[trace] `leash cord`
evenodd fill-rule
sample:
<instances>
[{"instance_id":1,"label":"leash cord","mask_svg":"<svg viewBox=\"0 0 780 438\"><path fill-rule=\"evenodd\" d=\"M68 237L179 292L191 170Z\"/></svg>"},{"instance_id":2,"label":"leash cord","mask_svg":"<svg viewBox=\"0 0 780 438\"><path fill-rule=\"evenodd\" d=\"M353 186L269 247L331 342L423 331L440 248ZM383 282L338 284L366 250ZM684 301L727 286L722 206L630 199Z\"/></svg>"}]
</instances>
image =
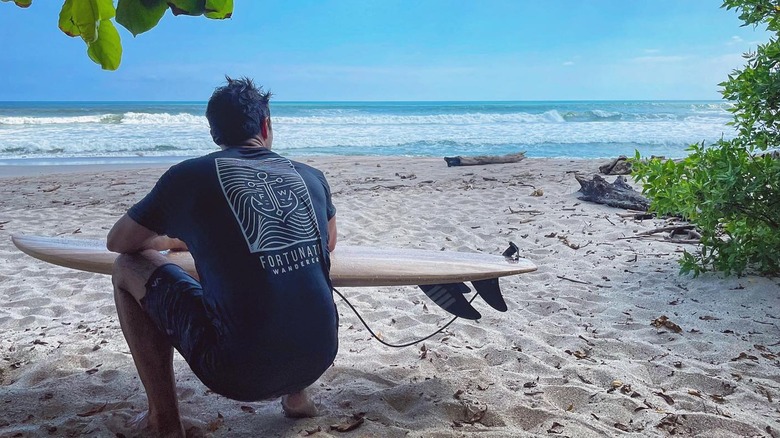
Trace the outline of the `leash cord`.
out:
<instances>
[{"instance_id":1,"label":"leash cord","mask_svg":"<svg viewBox=\"0 0 780 438\"><path fill-rule=\"evenodd\" d=\"M444 325L426 337L413 341L401 344L394 344L386 342L377 336L362 317L354 306L347 300L345 296L336 289L332 288L351 309L373 337L378 341L383 344L390 347L399 348L410 346L427 340L441 332L454 322L458 317L456 316ZM477 294L474 295L469 302L470 303L476 298Z\"/></svg>"}]
</instances>

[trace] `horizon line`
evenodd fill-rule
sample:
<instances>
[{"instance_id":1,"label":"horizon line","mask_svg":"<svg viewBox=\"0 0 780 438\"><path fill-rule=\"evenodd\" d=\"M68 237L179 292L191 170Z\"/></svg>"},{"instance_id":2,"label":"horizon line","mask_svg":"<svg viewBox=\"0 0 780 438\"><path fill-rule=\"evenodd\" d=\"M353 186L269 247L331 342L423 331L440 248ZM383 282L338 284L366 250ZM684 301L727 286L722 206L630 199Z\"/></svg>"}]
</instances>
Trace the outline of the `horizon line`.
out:
<instances>
[{"instance_id":1,"label":"horizon line","mask_svg":"<svg viewBox=\"0 0 780 438\"><path fill-rule=\"evenodd\" d=\"M722 102L729 102L728 100L721 98L719 99L551 99L547 100L543 99L521 100L274 100L273 103L393 103L527 103L550 102ZM190 103L205 104L209 100L0 100L0 104L7 103Z\"/></svg>"}]
</instances>

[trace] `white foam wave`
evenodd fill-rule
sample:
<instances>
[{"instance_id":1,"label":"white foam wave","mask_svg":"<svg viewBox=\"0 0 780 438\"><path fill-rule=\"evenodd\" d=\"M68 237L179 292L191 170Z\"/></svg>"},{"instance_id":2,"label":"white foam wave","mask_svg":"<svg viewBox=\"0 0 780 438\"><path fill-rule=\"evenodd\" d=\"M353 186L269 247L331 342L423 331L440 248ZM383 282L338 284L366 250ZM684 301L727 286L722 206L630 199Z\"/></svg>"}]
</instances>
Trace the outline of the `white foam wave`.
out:
<instances>
[{"instance_id":1,"label":"white foam wave","mask_svg":"<svg viewBox=\"0 0 780 438\"><path fill-rule=\"evenodd\" d=\"M128 112L120 114L110 114L75 116L55 117L14 116L6 117L0 117L0 125L69 125L92 124L117 124L140 125L180 125L203 126L207 125L207 121L205 117L186 113L172 114L164 113L146 113Z\"/></svg>"},{"instance_id":2,"label":"white foam wave","mask_svg":"<svg viewBox=\"0 0 780 438\"><path fill-rule=\"evenodd\" d=\"M59 124L70 124L93 123L104 123L109 121L115 116L112 114L106 114L102 115L93 115L62 117L33 117L29 116L21 117L0 117L0 125L36 125Z\"/></svg>"},{"instance_id":3,"label":"white foam wave","mask_svg":"<svg viewBox=\"0 0 780 438\"><path fill-rule=\"evenodd\" d=\"M203 116L196 115L185 113L174 114L162 113L145 113L127 112L122 115L121 123L131 125L182 125L207 126L207 119Z\"/></svg>"},{"instance_id":4,"label":"white foam wave","mask_svg":"<svg viewBox=\"0 0 780 438\"><path fill-rule=\"evenodd\" d=\"M722 105L691 111L685 103L686 111L678 111L679 105L653 112L607 106L602 108L585 106L546 111L534 108L508 113L489 113L473 107L468 113L409 114L335 109L326 113L321 112L275 117L274 129L275 145L280 149L299 152L320 151L331 153L356 151L392 154L396 150L422 155L458 147L470 152L487 151L495 145L508 145L512 147L546 148L550 145L578 147L585 145L657 145L683 151L687 145L704 141L709 143L734 136L734 128L728 125ZM0 158L25 156L166 155L200 155L217 149L210 137L205 116L168 108L168 113L116 111L112 114L104 114L55 117L0 117Z\"/></svg>"},{"instance_id":5,"label":"white foam wave","mask_svg":"<svg viewBox=\"0 0 780 438\"><path fill-rule=\"evenodd\" d=\"M552 123L526 124L488 124L464 129L463 125L450 124L417 126L409 129L389 129L385 126L375 125L332 126L324 125L316 127L277 123L275 130L275 141L290 148L331 147L337 146L358 147L369 147L419 143L438 144L450 141L474 144L511 144L526 145L543 144L634 143L656 145L677 145L682 147L703 141L716 142L722 135L727 138L734 135L734 128L707 118L693 120L659 121L642 123L621 121L613 122Z\"/></svg>"},{"instance_id":6,"label":"white foam wave","mask_svg":"<svg viewBox=\"0 0 780 438\"><path fill-rule=\"evenodd\" d=\"M563 114L557 110L550 110L542 112L484 113L479 112L463 113L413 115L393 114L369 114L346 110L318 111L315 115L297 116L273 116L278 124L290 125L319 126L325 125L349 127L357 125L388 126L392 125L419 126L442 125L458 125L531 124L547 124L586 123L592 121L626 120L631 121L678 121L681 116L671 113L641 113L635 114L596 109L580 112L567 112ZM122 113L77 116L55 117L12 116L0 118L0 125L68 125L107 124L161 126L188 126L194 129L201 129L209 125L205 116L187 113L161 113L128 112ZM709 117L713 119L721 119L732 116L724 108L722 104L700 105L693 113L699 117Z\"/></svg>"},{"instance_id":7,"label":"white foam wave","mask_svg":"<svg viewBox=\"0 0 780 438\"><path fill-rule=\"evenodd\" d=\"M591 113L595 116L601 118L611 118L621 116L621 113L617 112L601 110L592 110Z\"/></svg>"},{"instance_id":8,"label":"white foam wave","mask_svg":"<svg viewBox=\"0 0 780 438\"><path fill-rule=\"evenodd\" d=\"M355 115L343 116L339 115L330 117L320 116L299 117L279 116L274 117L279 124L300 125L469 125L499 123L564 123L565 119L557 110L551 110L543 113L535 114L525 112L502 114L480 113L423 115Z\"/></svg>"}]
</instances>

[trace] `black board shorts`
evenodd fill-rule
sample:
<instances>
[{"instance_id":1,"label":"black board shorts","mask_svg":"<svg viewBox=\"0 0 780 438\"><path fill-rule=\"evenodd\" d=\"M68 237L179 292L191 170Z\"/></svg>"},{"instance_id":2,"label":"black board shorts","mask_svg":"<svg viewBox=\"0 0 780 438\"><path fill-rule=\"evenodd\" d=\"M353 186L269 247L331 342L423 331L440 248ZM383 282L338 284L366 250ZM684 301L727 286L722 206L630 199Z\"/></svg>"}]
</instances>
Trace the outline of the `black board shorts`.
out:
<instances>
[{"instance_id":1,"label":"black board shorts","mask_svg":"<svg viewBox=\"0 0 780 438\"><path fill-rule=\"evenodd\" d=\"M268 357L261 361L250 359L246 348L231 348L231 340L220 336L219 323L204 304L202 284L176 264L165 264L155 270L146 283L146 294L141 300L142 307L156 326L187 362L194 373L208 388L217 393L236 400L255 401L270 399L305 389L317 380L332 361L322 366L315 363L298 363L292 377L289 369L282 369Z\"/></svg>"},{"instance_id":2,"label":"black board shorts","mask_svg":"<svg viewBox=\"0 0 780 438\"><path fill-rule=\"evenodd\" d=\"M155 270L146 283L146 294L140 301L143 308L155 325L167 338L170 343L180 353L203 383L213 390L220 387L218 376L210 375L214 367L214 348L218 338L217 331L203 302L203 290L201 284L176 264L165 264Z\"/></svg>"}]
</instances>

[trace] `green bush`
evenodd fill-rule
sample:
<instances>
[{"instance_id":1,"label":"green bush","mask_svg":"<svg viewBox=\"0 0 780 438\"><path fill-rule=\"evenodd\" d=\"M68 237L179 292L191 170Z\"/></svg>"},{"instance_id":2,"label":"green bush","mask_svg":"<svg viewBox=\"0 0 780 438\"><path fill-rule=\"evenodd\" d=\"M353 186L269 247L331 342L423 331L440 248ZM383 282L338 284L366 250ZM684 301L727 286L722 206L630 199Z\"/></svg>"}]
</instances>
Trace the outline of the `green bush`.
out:
<instances>
[{"instance_id":1,"label":"green bush","mask_svg":"<svg viewBox=\"0 0 780 438\"><path fill-rule=\"evenodd\" d=\"M712 145L699 144L690 146L687 158L677 161L656 159L643 160L638 151L633 161L634 176L643 186L643 192L651 198L651 210L661 214L678 215L698 226L702 235L701 246L697 253L685 252L681 260L681 272L697 275L709 269L740 275L749 270L768 275L780 275L780 159L760 152L780 147L780 26L780 7L769 0L725 0L723 7L737 10L745 25L766 24L768 30L774 34L766 44L759 45L755 52L745 54L746 66L728 76L728 80L720 84L723 98L733 103L732 111L737 134L733 140L722 140Z\"/></svg>"}]
</instances>

